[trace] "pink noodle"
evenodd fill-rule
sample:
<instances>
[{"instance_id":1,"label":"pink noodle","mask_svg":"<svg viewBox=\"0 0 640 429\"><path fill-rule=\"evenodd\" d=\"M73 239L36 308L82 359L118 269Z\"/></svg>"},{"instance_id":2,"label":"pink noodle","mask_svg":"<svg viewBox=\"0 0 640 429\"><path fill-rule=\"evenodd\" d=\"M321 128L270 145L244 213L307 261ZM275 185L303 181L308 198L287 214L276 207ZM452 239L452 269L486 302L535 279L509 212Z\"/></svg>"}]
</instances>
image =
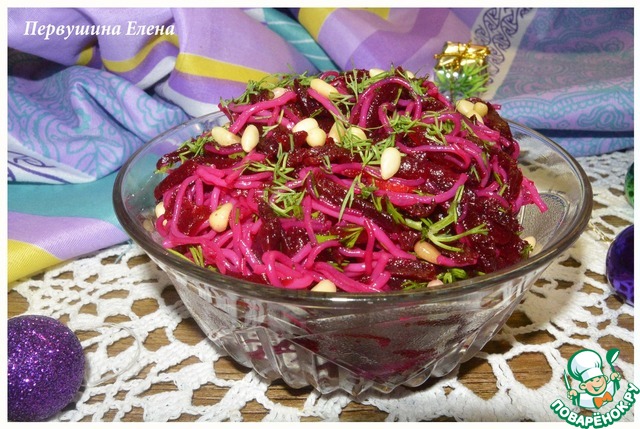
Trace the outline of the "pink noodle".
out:
<instances>
[{"instance_id":1,"label":"pink noodle","mask_svg":"<svg viewBox=\"0 0 640 429\"><path fill-rule=\"evenodd\" d=\"M371 274L373 270L373 258L374 248L376 241L375 233L374 228L374 224L367 218L364 223L365 229L368 239L365 249L364 258L365 267L365 271L367 274Z\"/></svg>"},{"instance_id":2,"label":"pink noodle","mask_svg":"<svg viewBox=\"0 0 640 429\"><path fill-rule=\"evenodd\" d=\"M248 119L256 112L283 105L298 96L292 91L287 91L279 97L274 99L257 103L253 105L248 109L242 112L229 128L229 131L236 134L242 129Z\"/></svg>"},{"instance_id":3,"label":"pink noodle","mask_svg":"<svg viewBox=\"0 0 640 429\"><path fill-rule=\"evenodd\" d=\"M538 207L541 212L544 212L548 210L548 207L544 201L541 197L538 191L535 187L532 181L523 176L521 195L522 193L522 189L526 190L526 195L530 198L528 198L525 203L530 202L527 200L530 200Z\"/></svg>"},{"instance_id":4,"label":"pink noodle","mask_svg":"<svg viewBox=\"0 0 640 429\"><path fill-rule=\"evenodd\" d=\"M462 173L450 189L437 195L429 196L415 194L411 194L389 191L382 192L376 191L375 195L386 195L393 204L400 207L408 206L420 203L429 204L439 204L453 199L459 187L465 183L468 177L466 173Z\"/></svg>"},{"instance_id":5,"label":"pink noodle","mask_svg":"<svg viewBox=\"0 0 640 429\"><path fill-rule=\"evenodd\" d=\"M299 264L308 256L312 249L312 245L309 243L307 243L294 255L290 258L294 263Z\"/></svg>"},{"instance_id":6,"label":"pink noodle","mask_svg":"<svg viewBox=\"0 0 640 429\"><path fill-rule=\"evenodd\" d=\"M340 242L336 240L328 240L324 242L315 245L307 257L303 265L304 269L310 269L315 262L315 260L320 253L326 249L332 247L336 247L340 246Z\"/></svg>"},{"instance_id":7,"label":"pink noodle","mask_svg":"<svg viewBox=\"0 0 640 429\"><path fill-rule=\"evenodd\" d=\"M343 172L348 170L361 171L362 169L362 164L357 162L352 162L354 163L348 163L336 165L332 165L332 173L343 173Z\"/></svg>"},{"instance_id":8,"label":"pink noodle","mask_svg":"<svg viewBox=\"0 0 640 429\"><path fill-rule=\"evenodd\" d=\"M337 108L330 100L320 94L315 90L311 88L308 89L308 94L320 103L326 109L338 118L342 118L343 116L341 112Z\"/></svg>"},{"instance_id":9,"label":"pink noodle","mask_svg":"<svg viewBox=\"0 0 640 429\"><path fill-rule=\"evenodd\" d=\"M379 290L374 287L355 281L337 270L331 265L325 262L319 262L315 264L314 268L341 289L347 292L355 293L370 292L378 292Z\"/></svg>"},{"instance_id":10,"label":"pink noodle","mask_svg":"<svg viewBox=\"0 0 640 429\"><path fill-rule=\"evenodd\" d=\"M487 187L480 189L476 190L476 195L483 197L487 197L495 199L505 208L509 208L510 206L509 202L505 198L498 194L497 189L499 186L497 182L493 182L492 184Z\"/></svg>"},{"instance_id":11,"label":"pink noodle","mask_svg":"<svg viewBox=\"0 0 640 429\"><path fill-rule=\"evenodd\" d=\"M194 185L195 193L195 204L198 205L202 205L204 200L204 193L202 180L200 178L196 178Z\"/></svg>"},{"instance_id":12,"label":"pink noodle","mask_svg":"<svg viewBox=\"0 0 640 429\"><path fill-rule=\"evenodd\" d=\"M204 147L206 151L212 153L220 155L226 156L237 153L239 150L239 145L235 144L233 145L224 147L220 147L212 145L205 145Z\"/></svg>"},{"instance_id":13,"label":"pink noodle","mask_svg":"<svg viewBox=\"0 0 640 429\"><path fill-rule=\"evenodd\" d=\"M319 78L326 81L328 77L334 78L339 76L339 72L338 72L334 70L330 70L324 72L319 75Z\"/></svg>"},{"instance_id":14,"label":"pink noodle","mask_svg":"<svg viewBox=\"0 0 640 429\"><path fill-rule=\"evenodd\" d=\"M466 139L461 137L451 136L447 136L446 139L448 143L458 145L465 152L471 155L471 156L476 162L476 166L479 168L481 176L481 181L480 185L483 187L486 186L489 179L490 172L488 167L485 161L482 157L482 150L476 145L470 141Z\"/></svg>"},{"instance_id":15,"label":"pink noodle","mask_svg":"<svg viewBox=\"0 0 640 429\"><path fill-rule=\"evenodd\" d=\"M388 109L392 111L396 108L390 103L382 103L378 109L378 117L382 125L386 132L391 133L394 131L390 124L387 114Z\"/></svg>"},{"instance_id":16,"label":"pink noodle","mask_svg":"<svg viewBox=\"0 0 640 429\"><path fill-rule=\"evenodd\" d=\"M292 110L288 108L283 108L284 113L284 117L294 124L301 121L301 118L295 114Z\"/></svg>"},{"instance_id":17,"label":"pink noodle","mask_svg":"<svg viewBox=\"0 0 640 429\"><path fill-rule=\"evenodd\" d=\"M397 247L384 231L376 225L372 224L373 228L373 232L375 237L383 248L385 248L389 253L395 257L399 258L403 258L411 260L415 260L416 259L415 255L408 253Z\"/></svg>"},{"instance_id":18,"label":"pink noodle","mask_svg":"<svg viewBox=\"0 0 640 429\"><path fill-rule=\"evenodd\" d=\"M441 152L451 154L457 156L459 160L451 158L450 161L454 163L461 168L465 169L468 168L471 162L471 158L466 154L464 150L455 145L442 146L440 145L424 145L412 147L409 147L401 143L396 143L396 145L401 152L406 153L431 152Z\"/></svg>"},{"instance_id":19,"label":"pink noodle","mask_svg":"<svg viewBox=\"0 0 640 429\"><path fill-rule=\"evenodd\" d=\"M450 109L454 107L452 103L440 92L435 83L431 81L425 80L422 86L427 88L427 95L431 96L444 104L446 108Z\"/></svg>"},{"instance_id":20,"label":"pink noodle","mask_svg":"<svg viewBox=\"0 0 640 429\"><path fill-rule=\"evenodd\" d=\"M315 231L314 231L312 226L313 220L312 222L311 203L311 196L307 195L303 200L302 204L303 212L304 226L309 238L310 243L317 244L317 239L315 235Z\"/></svg>"},{"instance_id":21,"label":"pink noodle","mask_svg":"<svg viewBox=\"0 0 640 429\"><path fill-rule=\"evenodd\" d=\"M375 281L382 275L385 269L387 264L391 257L388 253L384 252L380 252L381 254L379 258L376 262L375 266L370 274L371 278Z\"/></svg>"},{"instance_id":22,"label":"pink noodle","mask_svg":"<svg viewBox=\"0 0 640 429\"><path fill-rule=\"evenodd\" d=\"M218 187L228 188L226 180L220 177L220 175L216 174L214 169L203 166L198 166L195 173L208 184L215 185Z\"/></svg>"}]
</instances>

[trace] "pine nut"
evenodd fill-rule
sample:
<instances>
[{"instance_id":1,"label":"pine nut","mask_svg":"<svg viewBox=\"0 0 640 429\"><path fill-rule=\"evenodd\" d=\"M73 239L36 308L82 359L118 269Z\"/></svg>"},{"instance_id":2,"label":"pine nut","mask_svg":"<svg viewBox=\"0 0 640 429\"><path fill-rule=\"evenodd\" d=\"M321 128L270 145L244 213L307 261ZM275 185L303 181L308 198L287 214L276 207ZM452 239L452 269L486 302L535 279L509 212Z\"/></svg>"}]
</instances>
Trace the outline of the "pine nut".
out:
<instances>
[{"instance_id":1,"label":"pine nut","mask_svg":"<svg viewBox=\"0 0 640 429\"><path fill-rule=\"evenodd\" d=\"M222 232L226 230L229 223L229 219L233 205L230 201L219 206L216 210L212 212L209 218L209 223L212 229L217 232Z\"/></svg>"},{"instance_id":2,"label":"pine nut","mask_svg":"<svg viewBox=\"0 0 640 429\"><path fill-rule=\"evenodd\" d=\"M309 130L314 128L318 128L318 123L315 119L310 117L302 120L295 124L296 125L292 128L292 132L309 131Z\"/></svg>"},{"instance_id":3,"label":"pine nut","mask_svg":"<svg viewBox=\"0 0 640 429\"><path fill-rule=\"evenodd\" d=\"M415 74L410 71L405 71L405 74L408 79L413 79L415 78Z\"/></svg>"},{"instance_id":4,"label":"pine nut","mask_svg":"<svg viewBox=\"0 0 640 429\"><path fill-rule=\"evenodd\" d=\"M468 116L471 120L475 115L477 122L484 124L483 118L477 112L473 112Z\"/></svg>"},{"instance_id":5,"label":"pine nut","mask_svg":"<svg viewBox=\"0 0 640 429\"><path fill-rule=\"evenodd\" d=\"M284 88L280 87L277 87L272 89L273 99L277 98L285 94L288 90Z\"/></svg>"},{"instance_id":6,"label":"pine nut","mask_svg":"<svg viewBox=\"0 0 640 429\"><path fill-rule=\"evenodd\" d=\"M211 131L211 135L217 143L223 146L228 146L239 143L241 142L241 138L235 134L230 132L226 128L219 126L214 126Z\"/></svg>"},{"instance_id":7,"label":"pine nut","mask_svg":"<svg viewBox=\"0 0 640 429\"><path fill-rule=\"evenodd\" d=\"M165 214L165 208L162 201L161 201L156 205L155 210L155 214L157 219L158 218L164 214Z\"/></svg>"},{"instance_id":8,"label":"pine nut","mask_svg":"<svg viewBox=\"0 0 640 429\"><path fill-rule=\"evenodd\" d=\"M440 255L440 252L431 244L425 241L419 241L414 245L414 250L418 258L422 259L426 261L434 264L438 264L437 259Z\"/></svg>"},{"instance_id":9,"label":"pine nut","mask_svg":"<svg viewBox=\"0 0 640 429\"><path fill-rule=\"evenodd\" d=\"M440 279L433 279L427 283L427 287L434 286L436 286L444 284Z\"/></svg>"},{"instance_id":10,"label":"pine nut","mask_svg":"<svg viewBox=\"0 0 640 429\"><path fill-rule=\"evenodd\" d=\"M347 131L348 134L356 137L361 140L366 140L367 138L366 133L360 128L355 126L351 126Z\"/></svg>"},{"instance_id":11,"label":"pine nut","mask_svg":"<svg viewBox=\"0 0 640 429\"><path fill-rule=\"evenodd\" d=\"M335 143L340 143L343 135L345 134L345 130L344 125L340 122L334 122L334 123L329 131L328 136L332 138L333 139Z\"/></svg>"},{"instance_id":12,"label":"pine nut","mask_svg":"<svg viewBox=\"0 0 640 429\"><path fill-rule=\"evenodd\" d=\"M318 292L336 292L337 288L335 284L331 281L327 279L324 279L319 282L314 286L311 289L311 291Z\"/></svg>"},{"instance_id":13,"label":"pine nut","mask_svg":"<svg viewBox=\"0 0 640 429\"><path fill-rule=\"evenodd\" d=\"M472 113L473 113L474 104L471 102L465 99L460 99L456 104L456 110L462 114L468 117Z\"/></svg>"},{"instance_id":14,"label":"pine nut","mask_svg":"<svg viewBox=\"0 0 640 429\"><path fill-rule=\"evenodd\" d=\"M332 86L328 83L323 80L318 78L315 78L310 81L310 87L316 91L321 95L327 98L330 98L330 94L338 92L336 88Z\"/></svg>"},{"instance_id":15,"label":"pine nut","mask_svg":"<svg viewBox=\"0 0 640 429\"><path fill-rule=\"evenodd\" d=\"M522 239L527 242L531 247L531 249L534 249L537 243L537 241L535 237L531 236L528 236Z\"/></svg>"},{"instance_id":16,"label":"pine nut","mask_svg":"<svg viewBox=\"0 0 640 429\"><path fill-rule=\"evenodd\" d=\"M319 147L325 145L327 135L321 128L317 127L311 129L307 131L307 136L305 140L309 146L314 147Z\"/></svg>"},{"instance_id":17,"label":"pine nut","mask_svg":"<svg viewBox=\"0 0 640 429\"><path fill-rule=\"evenodd\" d=\"M369 71L369 75L370 77L374 77L383 73L386 71L378 68L371 68Z\"/></svg>"},{"instance_id":18,"label":"pine nut","mask_svg":"<svg viewBox=\"0 0 640 429\"><path fill-rule=\"evenodd\" d=\"M147 231L152 233L156 230L154 222L149 219L145 219L142 224L143 228Z\"/></svg>"},{"instance_id":19,"label":"pine nut","mask_svg":"<svg viewBox=\"0 0 640 429\"><path fill-rule=\"evenodd\" d=\"M488 113L488 107L485 103L481 102L475 102L473 106L473 110L483 117Z\"/></svg>"},{"instance_id":20,"label":"pine nut","mask_svg":"<svg viewBox=\"0 0 640 429\"><path fill-rule=\"evenodd\" d=\"M401 163L401 153L397 148L393 147L387 147L382 153L380 163L380 170L382 178L386 180L394 176L398 171L400 167Z\"/></svg>"},{"instance_id":21,"label":"pine nut","mask_svg":"<svg viewBox=\"0 0 640 429\"><path fill-rule=\"evenodd\" d=\"M259 141L259 132L257 127L253 124L249 124L245 129L242 135L241 140L241 145L244 151L248 153L256 147Z\"/></svg>"}]
</instances>

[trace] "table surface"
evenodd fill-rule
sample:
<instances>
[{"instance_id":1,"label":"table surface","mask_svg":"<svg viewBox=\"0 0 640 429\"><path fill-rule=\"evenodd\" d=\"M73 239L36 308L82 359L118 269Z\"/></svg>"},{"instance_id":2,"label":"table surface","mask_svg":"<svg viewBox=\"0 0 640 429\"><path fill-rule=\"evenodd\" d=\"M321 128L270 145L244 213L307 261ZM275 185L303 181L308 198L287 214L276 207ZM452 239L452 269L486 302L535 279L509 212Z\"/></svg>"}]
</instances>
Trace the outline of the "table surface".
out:
<instances>
[{"instance_id":1,"label":"table surface","mask_svg":"<svg viewBox=\"0 0 640 429\"><path fill-rule=\"evenodd\" d=\"M8 295L8 316L43 314L59 319L76 332L84 347L92 370L108 379L103 383L82 388L77 400L65 408L54 420L73 421L164 421L229 420L234 421L293 420L306 421L329 420L352 421L417 420L441 421L478 420L555 421L548 408L554 397L564 398L566 394L561 375L568 358L581 348L593 348L601 353L612 348L621 350L616 366L625 380L632 381L634 357L633 339L634 321L633 308L611 292L604 275L604 256L612 239L633 221L633 208L626 202L623 190L624 174L633 161L633 151L579 159L592 181L595 203L591 224L573 248L543 274L498 334L473 358L445 378L429 380L418 388L399 388L391 395L373 394L355 398L341 392L323 395L310 388L292 389L280 381L268 384L252 371L235 363L207 339L183 306L176 291L155 265L135 245L125 244L67 263L11 285ZM115 336L103 334L105 326L130 330ZM437 406L430 409L423 404L434 399ZM508 407L518 401L517 411ZM563 300L563 308L556 305L557 300Z\"/></svg>"}]
</instances>

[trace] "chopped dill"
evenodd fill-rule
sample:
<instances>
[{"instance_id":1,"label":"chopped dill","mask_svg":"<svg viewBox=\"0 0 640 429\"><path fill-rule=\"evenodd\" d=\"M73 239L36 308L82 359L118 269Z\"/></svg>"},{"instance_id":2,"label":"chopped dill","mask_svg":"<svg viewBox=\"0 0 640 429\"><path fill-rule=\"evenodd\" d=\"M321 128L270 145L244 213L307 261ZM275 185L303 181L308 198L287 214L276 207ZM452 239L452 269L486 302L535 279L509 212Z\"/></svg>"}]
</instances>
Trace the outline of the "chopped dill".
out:
<instances>
[{"instance_id":1,"label":"chopped dill","mask_svg":"<svg viewBox=\"0 0 640 429\"><path fill-rule=\"evenodd\" d=\"M464 269L456 267L452 267L441 273L436 277L446 284L454 282L458 280L462 280L468 278L468 273Z\"/></svg>"}]
</instances>

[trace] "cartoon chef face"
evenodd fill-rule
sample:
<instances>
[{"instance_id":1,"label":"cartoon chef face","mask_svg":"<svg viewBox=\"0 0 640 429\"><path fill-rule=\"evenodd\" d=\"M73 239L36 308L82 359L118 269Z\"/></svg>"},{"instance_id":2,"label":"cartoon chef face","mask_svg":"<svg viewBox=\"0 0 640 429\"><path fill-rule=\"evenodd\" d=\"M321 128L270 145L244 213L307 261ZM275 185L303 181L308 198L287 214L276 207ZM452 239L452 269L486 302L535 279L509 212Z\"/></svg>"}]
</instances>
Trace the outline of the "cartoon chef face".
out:
<instances>
[{"instance_id":1,"label":"cartoon chef face","mask_svg":"<svg viewBox=\"0 0 640 429\"><path fill-rule=\"evenodd\" d=\"M579 385L580 389L581 389L594 396L597 396L605 392L606 388L607 390L608 377L603 375L601 376L597 376L590 379L584 382Z\"/></svg>"},{"instance_id":2,"label":"cartoon chef face","mask_svg":"<svg viewBox=\"0 0 640 429\"><path fill-rule=\"evenodd\" d=\"M602 373L602 360L598 353L591 350L582 350L572 356L568 364L568 370L573 379L581 381L580 388L590 395L596 396L604 392L607 388L608 378Z\"/></svg>"}]
</instances>

